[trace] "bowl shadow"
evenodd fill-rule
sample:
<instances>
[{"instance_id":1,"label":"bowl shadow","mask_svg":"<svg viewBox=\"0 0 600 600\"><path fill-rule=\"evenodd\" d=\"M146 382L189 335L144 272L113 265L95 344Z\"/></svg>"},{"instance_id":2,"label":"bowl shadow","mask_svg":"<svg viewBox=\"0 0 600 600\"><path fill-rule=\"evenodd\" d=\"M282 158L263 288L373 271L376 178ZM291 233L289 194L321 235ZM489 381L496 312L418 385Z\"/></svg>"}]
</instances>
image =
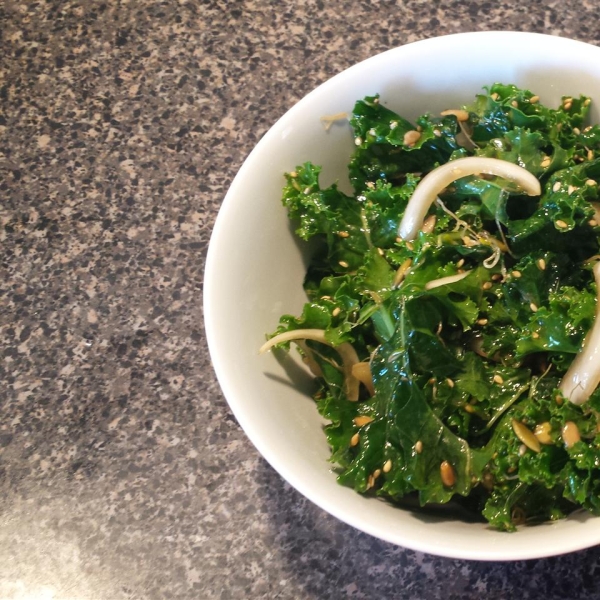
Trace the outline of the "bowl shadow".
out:
<instances>
[{"instance_id":1,"label":"bowl shadow","mask_svg":"<svg viewBox=\"0 0 600 600\"><path fill-rule=\"evenodd\" d=\"M485 562L450 559L413 551L385 542L355 529L331 516L305 498L281 478L264 459L260 459L257 475L262 483L257 498L263 502L262 510L271 514L273 551L294 588L305 590L305 598L323 599L354 598L376 598L380 600L402 598L437 600L467 600L472 599L501 600L518 597L522 600L543 598L549 600L591 599L600 597L600 568L598 547L552 558L505 562ZM443 515L435 515L435 519L450 519L454 515L450 512ZM431 516L418 511L430 523Z\"/></svg>"}]
</instances>

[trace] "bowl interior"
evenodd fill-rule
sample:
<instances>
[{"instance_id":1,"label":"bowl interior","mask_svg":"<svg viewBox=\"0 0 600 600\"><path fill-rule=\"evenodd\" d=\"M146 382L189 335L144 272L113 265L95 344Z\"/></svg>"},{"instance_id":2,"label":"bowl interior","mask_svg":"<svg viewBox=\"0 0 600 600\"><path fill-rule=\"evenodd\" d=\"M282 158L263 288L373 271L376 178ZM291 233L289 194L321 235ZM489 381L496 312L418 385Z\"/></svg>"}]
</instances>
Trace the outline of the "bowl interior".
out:
<instances>
[{"instance_id":1,"label":"bowl interior","mask_svg":"<svg viewBox=\"0 0 600 600\"><path fill-rule=\"evenodd\" d=\"M347 187L347 163L354 146L347 122L336 123L326 132L319 117L352 110L355 100L378 92L385 104L411 120L424 112L437 112L470 102L483 86L496 82L513 83L535 92L545 104L558 105L562 96L585 94L600 103L600 48L567 39L535 34L504 32L484 32L435 38L399 47L360 63L326 82L291 109L267 133L242 166L227 195L216 222L208 253L205 282L205 321L211 355L220 384L237 419L258 450L283 477L308 498L336 517L377 537L410 548L449 557L488 560L511 560L549 556L580 549L600 543L600 519L579 513L557 523L525 528L513 535L496 532L479 523L468 523L445 516L399 509L376 499L366 498L337 484L328 462L329 452L321 427L322 422L309 395L313 382L293 356L258 355L257 349L284 313L298 314L305 300L302 284L309 248L296 241L280 200L284 172L308 160L323 166L321 184L337 181ZM599 122L598 107L592 106L591 122Z\"/></svg>"}]
</instances>

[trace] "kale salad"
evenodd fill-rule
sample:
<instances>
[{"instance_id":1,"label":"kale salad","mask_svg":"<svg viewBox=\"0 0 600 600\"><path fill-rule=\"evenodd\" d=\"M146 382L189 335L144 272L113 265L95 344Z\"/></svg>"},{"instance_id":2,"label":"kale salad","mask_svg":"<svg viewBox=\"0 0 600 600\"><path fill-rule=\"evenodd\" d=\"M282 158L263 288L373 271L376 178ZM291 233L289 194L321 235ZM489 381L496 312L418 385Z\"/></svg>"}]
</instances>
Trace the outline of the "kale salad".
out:
<instances>
[{"instance_id":1,"label":"kale salad","mask_svg":"<svg viewBox=\"0 0 600 600\"><path fill-rule=\"evenodd\" d=\"M600 514L600 319L598 293L600 278L600 126L586 124L590 98L565 96L557 109L546 107L534 93L513 85L493 84L466 107L450 107L439 115L425 114L412 123L387 108L377 95L358 101L349 120L356 146L348 167L353 195L319 184L320 167L308 162L287 173L282 199L301 239L314 241L316 249L303 283L308 298L301 315L284 315L262 350L294 344L315 376L317 409L327 422L325 431L340 484L399 503L417 500L421 506L452 503L507 532L520 525L559 519L580 508Z\"/></svg>"}]
</instances>

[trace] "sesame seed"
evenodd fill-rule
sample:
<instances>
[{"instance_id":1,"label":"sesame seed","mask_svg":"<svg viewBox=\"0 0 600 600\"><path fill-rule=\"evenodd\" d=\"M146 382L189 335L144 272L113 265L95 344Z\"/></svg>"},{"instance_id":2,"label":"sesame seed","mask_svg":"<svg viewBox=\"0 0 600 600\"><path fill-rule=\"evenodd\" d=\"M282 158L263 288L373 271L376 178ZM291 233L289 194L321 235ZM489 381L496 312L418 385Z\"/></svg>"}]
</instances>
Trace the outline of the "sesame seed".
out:
<instances>
[{"instance_id":1,"label":"sesame seed","mask_svg":"<svg viewBox=\"0 0 600 600\"><path fill-rule=\"evenodd\" d=\"M437 219L435 215L429 215L425 220L422 225L421 230L425 233L430 233L434 230Z\"/></svg>"},{"instance_id":2,"label":"sesame seed","mask_svg":"<svg viewBox=\"0 0 600 600\"><path fill-rule=\"evenodd\" d=\"M392 467L392 463L391 459L388 459L384 464L382 469L384 473L388 473L390 471Z\"/></svg>"},{"instance_id":3,"label":"sesame seed","mask_svg":"<svg viewBox=\"0 0 600 600\"><path fill-rule=\"evenodd\" d=\"M492 283L488 281L488 282L483 283L482 288L484 290L488 290L492 288Z\"/></svg>"},{"instance_id":4,"label":"sesame seed","mask_svg":"<svg viewBox=\"0 0 600 600\"><path fill-rule=\"evenodd\" d=\"M346 231L340 231L339 233L338 231L338 236L342 238L346 238L349 237L350 234Z\"/></svg>"},{"instance_id":5,"label":"sesame seed","mask_svg":"<svg viewBox=\"0 0 600 600\"><path fill-rule=\"evenodd\" d=\"M403 242L403 239L400 237L396 237L395 242L399 244Z\"/></svg>"},{"instance_id":6,"label":"sesame seed","mask_svg":"<svg viewBox=\"0 0 600 600\"><path fill-rule=\"evenodd\" d=\"M593 150L589 149L587 153L587 159L591 161L592 160L594 159L594 154Z\"/></svg>"},{"instance_id":7,"label":"sesame seed","mask_svg":"<svg viewBox=\"0 0 600 600\"><path fill-rule=\"evenodd\" d=\"M358 444L360 440L360 436L358 432L352 436L352 437L350 441L350 446L354 447L354 446L358 445Z\"/></svg>"},{"instance_id":8,"label":"sesame seed","mask_svg":"<svg viewBox=\"0 0 600 600\"><path fill-rule=\"evenodd\" d=\"M470 404L466 404L465 406L464 404L464 410L469 413L471 414L475 412L475 411L474 407Z\"/></svg>"},{"instance_id":9,"label":"sesame seed","mask_svg":"<svg viewBox=\"0 0 600 600\"><path fill-rule=\"evenodd\" d=\"M423 448L423 444L421 440L419 440L415 443L414 448L416 453L419 454L422 452Z\"/></svg>"},{"instance_id":10,"label":"sesame seed","mask_svg":"<svg viewBox=\"0 0 600 600\"><path fill-rule=\"evenodd\" d=\"M341 309L340 307L336 307L332 312L332 316L335 317L339 315L341 311Z\"/></svg>"},{"instance_id":11,"label":"sesame seed","mask_svg":"<svg viewBox=\"0 0 600 600\"><path fill-rule=\"evenodd\" d=\"M540 258L537 262L537 264L540 270L542 270L542 271L546 269L546 262L544 258Z\"/></svg>"},{"instance_id":12,"label":"sesame seed","mask_svg":"<svg viewBox=\"0 0 600 600\"><path fill-rule=\"evenodd\" d=\"M549 445L553 444L553 440L551 435L552 427L551 423L547 421L537 424L534 430L534 434L540 443L545 445Z\"/></svg>"},{"instance_id":13,"label":"sesame seed","mask_svg":"<svg viewBox=\"0 0 600 600\"><path fill-rule=\"evenodd\" d=\"M359 415L353 419L354 422L357 426L361 427L373 421L373 418L367 415Z\"/></svg>"},{"instance_id":14,"label":"sesame seed","mask_svg":"<svg viewBox=\"0 0 600 600\"><path fill-rule=\"evenodd\" d=\"M555 182L552 188L552 191L555 192L559 191L561 187L561 183L562 182L558 181L556 182Z\"/></svg>"},{"instance_id":15,"label":"sesame seed","mask_svg":"<svg viewBox=\"0 0 600 600\"><path fill-rule=\"evenodd\" d=\"M578 188L572 185L569 185L568 188L568 192L569 196L571 194L578 189Z\"/></svg>"},{"instance_id":16,"label":"sesame seed","mask_svg":"<svg viewBox=\"0 0 600 600\"><path fill-rule=\"evenodd\" d=\"M451 115L456 117L457 121L464 122L469 120L469 114L466 110L460 109L448 109L450 110L445 110L440 113L443 116L447 116Z\"/></svg>"},{"instance_id":17,"label":"sesame seed","mask_svg":"<svg viewBox=\"0 0 600 600\"><path fill-rule=\"evenodd\" d=\"M568 227L568 225L565 221L561 220L557 220L555 223L557 227L564 229Z\"/></svg>"},{"instance_id":18,"label":"sesame seed","mask_svg":"<svg viewBox=\"0 0 600 600\"><path fill-rule=\"evenodd\" d=\"M538 332L534 331L533 333L532 331L531 337L534 339L538 339L540 336Z\"/></svg>"},{"instance_id":19,"label":"sesame seed","mask_svg":"<svg viewBox=\"0 0 600 600\"><path fill-rule=\"evenodd\" d=\"M362 138L360 137L356 137L354 141L354 142L356 146L360 146L363 142Z\"/></svg>"},{"instance_id":20,"label":"sesame seed","mask_svg":"<svg viewBox=\"0 0 600 600\"><path fill-rule=\"evenodd\" d=\"M395 129L398 125L398 122L396 121L391 121L390 124L390 128L391 130Z\"/></svg>"},{"instance_id":21,"label":"sesame seed","mask_svg":"<svg viewBox=\"0 0 600 600\"><path fill-rule=\"evenodd\" d=\"M311 190L311 188L310 187L306 187L303 191L304 194L306 195L310 194Z\"/></svg>"},{"instance_id":22,"label":"sesame seed","mask_svg":"<svg viewBox=\"0 0 600 600\"><path fill-rule=\"evenodd\" d=\"M370 189L375 189L375 183L371 181L367 181L369 182L366 182L366 186Z\"/></svg>"},{"instance_id":23,"label":"sesame seed","mask_svg":"<svg viewBox=\"0 0 600 600\"><path fill-rule=\"evenodd\" d=\"M596 220L594 219L590 219L588 222L588 224L592 227L596 227L598 224Z\"/></svg>"},{"instance_id":24,"label":"sesame seed","mask_svg":"<svg viewBox=\"0 0 600 600\"><path fill-rule=\"evenodd\" d=\"M577 427L577 424L572 421L567 421L563 426L561 432L561 436L566 447L569 448L581 440L581 435L579 432L579 427Z\"/></svg>"},{"instance_id":25,"label":"sesame seed","mask_svg":"<svg viewBox=\"0 0 600 600\"><path fill-rule=\"evenodd\" d=\"M494 281L499 281L502 279L502 275L500 273L496 273L492 275L491 278Z\"/></svg>"},{"instance_id":26,"label":"sesame seed","mask_svg":"<svg viewBox=\"0 0 600 600\"><path fill-rule=\"evenodd\" d=\"M503 378L498 374L495 374L493 378L494 383L500 384L500 385L504 383L504 382Z\"/></svg>"},{"instance_id":27,"label":"sesame seed","mask_svg":"<svg viewBox=\"0 0 600 600\"><path fill-rule=\"evenodd\" d=\"M593 179L587 179L585 183L588 186L593 186L597 185L597 182Z\"/></svg>"},{"instance_id":28,"label":"sesame seed","mask_svg":"<svg viewBox=\"0 0 600 600\"><path fill-rule=\"evenodd\" d=\"M320 299L325 300L331 300L331 296L329 295L324 295L320 297L322 298Z\"/></svg>"},{"instance_id":29,"label":"sesame seed","mask_svg":"<svg viewBox=\"0 0 600 600\"><path fill-rule=\"evenodd\" d=\"M440 130L436 129L434 129L433 132L434 136L439 137L441 137L442 134Z\"/></svg>"},{"instance_id":30,"label":"sesame seed","mask_svg":"<svg viewBox=\"0 0 600 600\"><path fill-rule=\"evenodd\" d=\"M298 175L296 171L293 171L290 173L290 177L295 178L298 176Z\"/></svg>"},{"instance_id":31,"label":"sesame seed","mask_svg":"<svg viewBox=\"0 0 600 600\"><path fill-rule=\"evenodd\" d=\"M374 103L372 104L379 104L379 98L377 97L375 97L372 102Z\"/></svg>"},{"instance_id":32,"label":"sesame seed","mask_svg":"<svg viewBox=\"0 0 600 600\"><path fill-rule=\"evenodd\" d=\"M512 276L515 278L520 278L522 275L520 271L517 270L513 270L515 271L512 271Z\"/></svg>"},{"instance_id":33,"label":"sesame seed","mask_svg":"<svg viewBox=\"0 0 600 600\"><path fill-rule=\"evenodd\" d=\"M540 99L538 95L533 95L529 100L530 103L533 104L537 103L539 100Z\"/></svg>"},{"instance_id":34,"label":"sesame seed","mask_svg":"<svg viewBox=\"0 0 600 600\"><path fill-rule=\"evenodd\" d=\"M572 100L571 98L567 98L564 102L563 105L563 109L566 110L570 110L572 106Z\"/></svg>"},{"instance_id":35,"label":"sesame seed","mask_svg":"<svg viewBox=\"0 0 600 600\"><path fill-rule=\"evenodd\" d=\"M421 133L415 130L409 130L404 134L403 139L403 143L408 146L413 146L421 137Z\"/></svg>"},{"instance_id":36,"label":"sesame seed","mask_svg":"<svg viewBox=\"0 0 600 600\"><path fill-rule=\"evenodd\" d=\"M551 163L551 159L549 156L545 156L543 160L541 162L541 167L543 168L547 168Z\"/></svg>"},{"instance_id":37,"label":"sesame seed","mask_svg":"<svg viewBox=\"0 0 600 600\"><path fill-rule=\"evenodd\" d=\"M368 132L368 134L372 136L376 136L376 130L373 128L371 128Z\"/></svg>"},{"instance_id":38,"label":"sesame seed","mask_svg":"<svg viewBox=\"0 0 600 600\"><path fill-rule=\"evenodd\" d=\"M409 241L405 243L408 250L412 251L414 248L413 243Z\"/></svg>"},{"instance_id":39,"label":"sesame seed","mask_svg":"<svg viewBox=\"0 0 600 600\"><path fill-rule=\"evenodd\" d=\"M486 318L482 318L477 320L477 324L483 326L487 324L488 323L488 319Z\"/></svg>"},{"instance_id":40,"label":"sesame seed","mask_svg":"<svg viewBox=\"0 0 600 600\"><path fill-rule=\"evenodd\" d=\"M412 264L412 259L408 258L398 267L394 276L393 283L393 287L395 288L399 287L402 282L403 282L406 275Z\"/></svg>"},{"instance_id":41,"label":"sesame seed","mask_svg":"<svg viewBox=\"0 0 600 600\"><path fill-rule=\"evenodd\" d=\"M514 99L511 103L512 106L516 108L518 107L518 102L515 100Z\"/></svg>"},{"instance_id":42,"label":"sesame seed","mask_svg":"<svg viewBox=\"0 0 600 600\"><path fill-rule=\"evenodd\" d=\"M349 266L349 265L346 261L340 260L338 263L341 267L346 268L350 267Z\"/></svg>"},{"instance_id":43,"label":"sesame seed","mask_svg":"<svg viewBox=\"0 0 600 600\"><path fill-rule=\"evenodd\" d=\"M440 475L442 482L445 487L452 487L456 482L456 474L453 467L448 461L443 461L440 466Z\"/></svg>"},{"instance_id":44,"label":"sesame seed","mask_svg":"<svg viewBox=\"0 0 600 600\"><path fill-rule=\"evenodd\" d=\"M380 469L376 469L373 473L373 478L376 479L381 475L381 471Z\"/></svg>"},{"instance_id":45,"label":"sesame seed","mask_svg":"<svg viewBox=\"0 0 600 600\"><path fill-rule=\"evenodd\" d=\"M377 249L380 256L384 256L384 254L385 254L383 249L379 248Z\"/></svg>"},{"instance_id":46,"label":"sesame seed","mask_svg":"<svg viewBox=\"0 0 600 600\"><path fill-rule=\"evenodd\" d=\"M538 310L538 308L536 304L532 302L531 304L530 302L530 308L532 312L537 312Z\"/></svg>"},{"instance_id":47,"label":"sesame seed","mask_svg":"<svg viewBox=\"0 0 600 600\"><path fill-rule=\"evenodd\" d=\"M527 451L527 447L525 444L521 444L519 447L518 453L520 457L524 456Z\"/></svg>"},{"instance_id":48,"label":"sesame seed","mask_svg":"<svg viewBox=\"0 0 600 600\"><path fill-rule=\"evenodd\" d=\"M591 101L592 100L588 98L583 102L583 106L588 107L586 106L590 106L589 105Z\"/></svg>"},{"instance_id":49,"label":"sesame seed","mask_svg":"<svg viewBox=\"0 0 600 600\"><path fill-rule=\"evenodd\" d=\"M463 258L461 258L456 264L457 267L460 268L465 264L465 259Z\"/></svg>"},{"instance_id":50,"label":"sesame seed","mask_svg":"<svg viewBox=\"0 0 600 600\"><path fill-rule=\"evenodd\" d=\"M575 127L573 129L573 133L576 135L580 135L581 132L579 128Z\"/></svg>"},{"instance_id":51,"label":"sesame seed","mask_svg":"<svg viewBox=\"0 0 600 600\"><path fill-rule=\"evenodd\" d=\"M499 94L495 93L493 93L490 95L491 99L496 100L494 101L498 100L499 96Z\"/></svg>"}]
</instances>

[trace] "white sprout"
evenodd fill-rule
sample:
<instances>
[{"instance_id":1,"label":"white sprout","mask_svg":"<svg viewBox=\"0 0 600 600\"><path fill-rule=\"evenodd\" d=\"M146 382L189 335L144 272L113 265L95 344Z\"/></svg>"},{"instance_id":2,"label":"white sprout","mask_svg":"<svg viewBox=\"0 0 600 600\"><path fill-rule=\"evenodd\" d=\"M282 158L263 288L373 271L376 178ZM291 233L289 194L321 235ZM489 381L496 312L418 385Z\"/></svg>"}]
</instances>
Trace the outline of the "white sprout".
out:
<instances>
[{"instance_id":1,"label":"white sprout","mask_svg":"<svg viewBox=\"0 0 600 600\"><path fill-rule=\"evenodd\" d=\"M488 269L491 269L496 266L500 259L501 255L501 250L499 246L494 246L493 254L491 255L482 262L483 266Z\"/></svg>"},{"instance_id":2,"label":"white sprout","mask_svg":"<svg viewBox=\"0 0 600 600\"><path fill-rule=\"evenodd\" d=\"M304 340L297 339L295 342L302 351L304 355L303 361L315 377L319 378L324 376L323 372L320 366L316 360L315 360L313 351L307 345Z\"/></svg>"},{"instance_id":3,"label":"white sprout","mask_svg":"<svg viewBox=\"0 0 600 600\"><path fill-rule=\"evenodd\" d=\"M359 381L355 376L353 372L353 366L360 362L357 354L352 345L346 342L340 344L336 346L327 340L325 336L325 331L321 329L298 329L279 334L270 339L259 348L259 353L263 353L269 350L276 345L286 342L300 340L309 340L319 342L328 345L336 350L342 360L345 383L344 382L346 397L351 401L357 401L359 393Z\"/></svg>"},{"instance_id":4,"label":"white sprout","mask_svg":"<svg viewBox=\"0 0 600 600\"><path fill-rule=\"evenodd\" d=\"M597 262L593 269L597 290L596 312L593 326L583 342L582 347L570 366L560 385L560 390L565 397L574 404L580 405L587 401L600 382L600 262Z\"/></svg>"},{"instance_id":5,"label":"white sprout","mask_svg":"<svg viewBox=\"0 0 600 600\"><path fill-rule=\"evenodd\" d=\"M324 115L319 118L324 125L325 131L330 131L329 130L333 124L338 121L345 120L349 117L347 112L342 112L331 115Z\"/></svg>"},{"instance_id":6,"label":"white sprout","mask_svg":"<svg viewBox=\"0 0 600 600\"><path fill-rule=\"evenodd\" d=\"M353 365L352 370L353 375L365 386L371 396L374 396L375 392L374 385L370 368L370 362L360 362Z\"/></svg>"},{"instance_id":7,"label":"white sprout","mask_svg":"<svg viewBox=\"0 0 600 600\"><path fill-rule=\"evenodd\" d=\"M444 285L448 285L454 283L463 279L469 275L471 271L456 274L433 280L428 281L425 285L425 290L430 290Z\"/></svg>"},{"instance_id":8,"label":"white sprout","mask_svg":"<svg viewBox=\"0 0 600 600\"><path fill-rule=\"evenodd\" d=\"M504 160L484 157L467 157L452 161L438 167L426 175L418 184L408 204L399 227L399 236L404 240L409 241L415 239L422 226L425 217L429 208L440 192L453 182L469 175L482 174L495 175L511 181L518 185L528 195L535 196L541 194L541 187L538 179L524 168Z\"/></svg>"}]
</instances>

